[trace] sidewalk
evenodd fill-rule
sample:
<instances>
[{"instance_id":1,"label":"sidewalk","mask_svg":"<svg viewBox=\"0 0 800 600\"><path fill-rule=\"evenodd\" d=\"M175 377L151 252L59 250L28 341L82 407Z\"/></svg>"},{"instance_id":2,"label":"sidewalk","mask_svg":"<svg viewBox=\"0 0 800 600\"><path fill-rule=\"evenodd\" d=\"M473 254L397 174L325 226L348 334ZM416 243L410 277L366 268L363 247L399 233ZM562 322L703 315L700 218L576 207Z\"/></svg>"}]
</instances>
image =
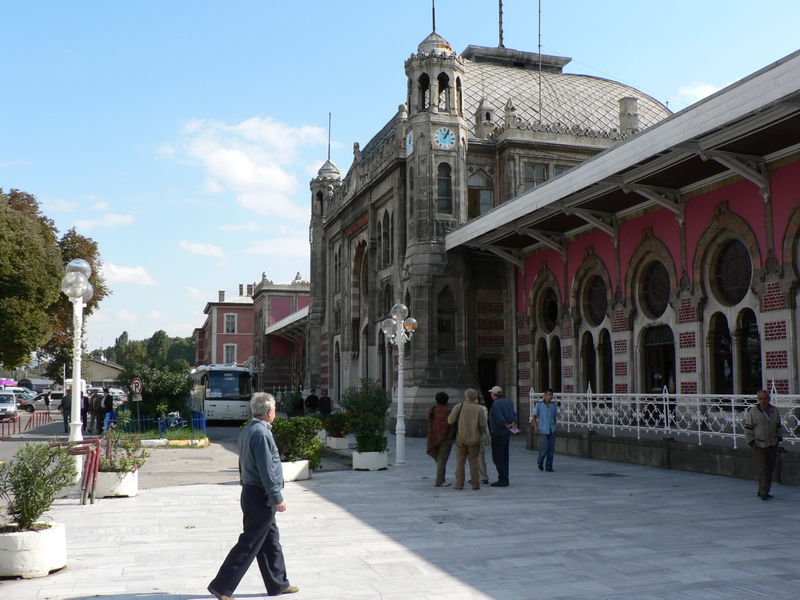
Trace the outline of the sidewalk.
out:
<instances>
[{"instance_id":1,"label":"sidewalk","mask_svg":"<svg viewBox=\"0 0 800 600\"><path fill-rule=\"evenodd\" d=\"M290 598L396 600L411 598L429 600L568 598L603 599L797 599L800 577L797 535L800 530L800 487L775 485L773 502L760 502L751 481L556 455L554 474L536 471L535 454L525 450L522 437L514 439L511 451L511 487L461 491L433 487L434 462L425 453L424 439L406 439L407 464L379 472L336 471L316 474L309 481L286 484L287 511L278 516L290 580L302 590ZM141 490L137 498L100 500L94 505L80 506L76 500L58 500L49 515L67 526L69 561L68 568L46 578L0 582L2 600L208 600L205 588L240 531L239 485L227 483L175 486ZM264 590L254 564L235 595L241 599L261 598Z\"/></svg>"}]
</instances>

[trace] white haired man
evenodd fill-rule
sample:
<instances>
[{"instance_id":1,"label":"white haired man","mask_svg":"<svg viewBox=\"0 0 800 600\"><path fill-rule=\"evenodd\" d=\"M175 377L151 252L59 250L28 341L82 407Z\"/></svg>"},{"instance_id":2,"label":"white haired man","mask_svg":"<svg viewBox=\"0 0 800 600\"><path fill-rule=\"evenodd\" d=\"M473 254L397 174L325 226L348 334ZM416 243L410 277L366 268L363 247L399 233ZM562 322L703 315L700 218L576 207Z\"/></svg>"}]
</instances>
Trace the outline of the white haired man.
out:
<instances>
[{"instance_id":1,"label":"white haired man","mask_svg":"<svg viewBox=\"0 0 800 600\"><path fill-rule=\"evenodd\" d=\"M299 588L289 584L276 521L274 513L286 511L287 505L281 491L284 485L279 453L271 431L271 425L276 415L275 399L270 393L255 393L251 401L252 421L244 428L239 437L239 466L241 487L241 506L243 514L243 530L235 546L231 549L216 576L208 586L208 591L220 600L234 600L232 595L255 558L257 562L269 596L299 592Z\"/></svg>"}]
</instances>

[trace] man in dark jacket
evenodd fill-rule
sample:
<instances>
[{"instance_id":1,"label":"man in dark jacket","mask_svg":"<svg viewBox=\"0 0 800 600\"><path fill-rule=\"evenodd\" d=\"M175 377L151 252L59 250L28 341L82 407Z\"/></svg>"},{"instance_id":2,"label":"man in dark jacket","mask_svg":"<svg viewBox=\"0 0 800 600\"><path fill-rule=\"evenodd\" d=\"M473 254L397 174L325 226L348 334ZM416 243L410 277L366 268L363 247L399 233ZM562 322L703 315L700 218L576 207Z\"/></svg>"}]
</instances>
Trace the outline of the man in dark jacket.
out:
<instances>
[{"instance_id":1,"label":"man in dark jacket","mask_svg":"<svg viewBox=\"0 0 800 600\"><path fill-rule=\"evenodd\" d=\"M252 420L241 433L239 439L239 469L241 486L241 506L243 513L243 532L208 587L208 591L220 600L233 600L233 593L255 558L258 564L268 595L273 596L298 592L299 588L288 582L275 514L286 510L287 505L282 495L283 477L280 456L271 431L271 425L276 415L275 399L270 393L255 393L251 401Z\"/></svg>"},{"instance_id":2,"label":"man in dark jacket","mask_svg":"<svg viewBox=\"0 0 800 600\"><path fill-rule=\"evenodd\" d=\"M64 432L65 434L69 433L69 425L71 414L71 390L66 390L59 405L58 410L62 412L63 421L64 425Z\"/></svg>"},{"instance_id":3,"label":"man in dark jacket","mask_svg":"<svg viewBox=\"0 0 800 600\"><path fill-rule=\"evenodd\" d=\"M493 400L489 414L489 426L491 437L492 458L498 473L498 480L490 484L494 487L507 487L509 483L509 451L511 430L516 428L516 417L514 409L509 400L502 395L502 387L495 386L489 390Z\"/></svg>"}]
</instances>

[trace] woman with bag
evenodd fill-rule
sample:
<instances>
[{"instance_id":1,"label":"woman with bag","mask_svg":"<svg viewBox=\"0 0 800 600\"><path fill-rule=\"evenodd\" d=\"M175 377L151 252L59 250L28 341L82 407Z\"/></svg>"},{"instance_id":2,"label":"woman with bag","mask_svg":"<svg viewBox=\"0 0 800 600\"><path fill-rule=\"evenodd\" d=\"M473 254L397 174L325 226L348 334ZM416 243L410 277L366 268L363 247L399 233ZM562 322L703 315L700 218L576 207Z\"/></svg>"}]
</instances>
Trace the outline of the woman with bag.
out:
<instances>
[{"instance_id":1,"label":"woman with bag","mask_svg":"<svg viewBox=\"0 0 800 600\"><path fill-rule=\"evenodd\" d=\"M445 487L451 484L445 480L446 464L449 458L452 444L451 433L451 427L448 423L448 417L450 413L450 408L447 404L450 397L444 392L438 392L435 396L436 403L428 412L427 452L436 462L436 472L435 487Z\"/></svg>"},{"instance_id":2,"label":"woman with bag","mask_svg":"<svg viewBox=\"0 0 800 600\"><path fill-rule=\"evenodd\" d=\"M456 478L455 489L463 489L465 477L465 460L469 459L470 471L470 480L473 490L480 490L480 484L478 462L478 457L480 450L481 439L487 430L487 422L485 414L478 402L478 394L475 389L471 388L465 391L464 401L453 409L448 418L448 423L452 425L456 424L458 429L455 440L456 448Z\"/></svg>"}]
</instances>

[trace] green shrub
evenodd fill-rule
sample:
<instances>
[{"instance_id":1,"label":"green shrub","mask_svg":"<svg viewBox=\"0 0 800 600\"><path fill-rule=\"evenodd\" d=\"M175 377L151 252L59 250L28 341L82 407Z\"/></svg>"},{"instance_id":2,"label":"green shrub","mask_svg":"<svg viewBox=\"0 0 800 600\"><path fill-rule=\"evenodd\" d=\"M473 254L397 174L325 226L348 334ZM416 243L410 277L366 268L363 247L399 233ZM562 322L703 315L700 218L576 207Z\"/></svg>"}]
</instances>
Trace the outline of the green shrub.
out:
<instances>
[{"instance_id":1,"label":"green shrub","mask_svg":"<svg viewBox=\"0 0 800 600\"><path fill-rule=\"evenodd\" d=\"M15 461L0 464L0 495L7 503L7 511L12 520L16 521L16 530L21 531L41 529L36 522L51 506L56 495L59 491L75 482L77 477L76 461L64 447L51 447L45 443L27 443L16 451Z\"/></svg>"},{"instance_id":2,"label":"green shrub","mask_svg":"<svg viewBox=\"0 0 800 600\"><path fill-rule=\"evenodd\" d=\"M340 413L332 413L322 419L322 424L328 436L335 437L344 437L350 432L349 416L345 413L338 412Z\"/></svg>"},{"instance_id":3,"label":"green shrub","mask_svg":"<svg viewBox=\"0 0 800 600\"><path fill-rule=\"evenodd\" d=\"M277 417L272 424L272 432L281 455L282 460L287 461L309 460L309 466L312 470L319 467L321 460L322 441L317 436L318 431L322 428L320 421L312 417L295 417L285 418Z\"/></svg>"},{"instance_id":4,"label":"green shrub","mask_svg":"<svg viewBox=\"0 0 800 600\"><path fill-rule=\"evenodd\" d=\"M149 451L141 447L141 436L125 432L113 423L103 434L104 451L101 455L99 470L105 472L126 472L135 471L142 467L150 455Z\"/></svg>"},{"instance_id":5,"label":"green shrub","mask_svg":"<svg viewBox=\"0 0 800 600\"><path fill-rule=\"evenodd\" d=\"M360 387L352 387L347 389L340 404L344 408L350 419L350 431L355 435L357 452L385 452L388 447L388 442L385 436L385 421L387 410L391 404L391 400L385 390L381 389L376 381L369 378L362 378Z\"/></svg>"}]
</instances>

